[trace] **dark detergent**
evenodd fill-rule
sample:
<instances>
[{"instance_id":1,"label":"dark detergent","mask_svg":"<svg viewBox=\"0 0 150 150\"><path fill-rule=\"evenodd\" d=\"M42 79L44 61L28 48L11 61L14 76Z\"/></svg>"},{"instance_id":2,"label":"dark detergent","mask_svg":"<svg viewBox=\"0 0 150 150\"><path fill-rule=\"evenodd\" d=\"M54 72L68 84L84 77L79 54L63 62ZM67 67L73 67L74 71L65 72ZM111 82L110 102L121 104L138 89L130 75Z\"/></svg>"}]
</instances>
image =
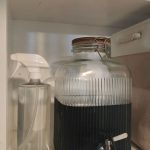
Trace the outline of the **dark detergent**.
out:
<instances>
[{"instance_id":1,"label":"dark detergent","mask_svg":"<svg viewBox=\"0 0 150 150\"><path fill-rule=\"evenodd\" d=\"M55 150L99 150L99 145L105 143L105 139L107 139L120 134L124 133L128 133L128 138L117 142L115 142L115 149L120 150L131 150L130 138L131 117L131 104L114 105L108 106L97 106L83 107L79 107L67 106L62 104L56 99L55 98L55 102L54 131L54 142Z\"/></svg>"}]
</instances>

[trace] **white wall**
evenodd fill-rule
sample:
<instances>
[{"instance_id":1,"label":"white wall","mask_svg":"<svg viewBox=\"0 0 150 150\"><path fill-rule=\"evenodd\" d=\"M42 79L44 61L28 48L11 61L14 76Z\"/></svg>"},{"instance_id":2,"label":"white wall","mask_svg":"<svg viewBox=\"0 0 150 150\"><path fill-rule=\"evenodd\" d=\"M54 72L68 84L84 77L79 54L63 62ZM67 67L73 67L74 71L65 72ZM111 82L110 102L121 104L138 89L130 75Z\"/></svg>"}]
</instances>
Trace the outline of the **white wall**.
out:
<instances>
[{"instance_id":1,"label":"white wall","mask_svg":"<svg viewBox=\"0 0 150 150\"><path fill-rule=\"evenodd\" d=\"M13 21L13 27L12 32L13 30L12 39L12 50L15 52L20 52L37 53L43 56L50 62L60 58L61 56L70 55L71 53L71 43L72 39L73 39L80 36L85 36L89 35L90 36L94 35L101 36L109 36L113 33L121 29L116 28L102 27L85 26L79 25L64 24L52 23L41 22L21 21Z\"/></svg>"},{"instance_id":2,"label":"white wall","mask_svg":"<svg viewBox=\"0 0 150 150\"><path fill-rule=\"evenodd\" d=\"M6 114L7 98L7 1L5 0L0 0L0 150L6 150L6 144L7 146L6 139L6 118L7 112Z\"/></svg>"},{"instance_id":3,"label":"white wall","mask_svg":"<svg viewBox=\"0 0 150 150\"><path fill-rule=\"evenodd\" d=\"M55 23L41 22L29 21L13 20L11 30L12 30L11 39L11 46L12 50L11 53L21 52L26 53L34 53L39 54L45 58L49 63L50 64L55 61L60 59L61 57L65 56L72 55L71 49L72 49L71 43L72 39L83 36L109 36L113 33L114 33L121 29L119 28L104 27L100 27L77 25ZM27 72L26 74L23 70L23 74L18 76L26 78ZM44 79L48 75L44 73ZM11 66L9 70L12 68Z\"/></svg>"}]
</instances>

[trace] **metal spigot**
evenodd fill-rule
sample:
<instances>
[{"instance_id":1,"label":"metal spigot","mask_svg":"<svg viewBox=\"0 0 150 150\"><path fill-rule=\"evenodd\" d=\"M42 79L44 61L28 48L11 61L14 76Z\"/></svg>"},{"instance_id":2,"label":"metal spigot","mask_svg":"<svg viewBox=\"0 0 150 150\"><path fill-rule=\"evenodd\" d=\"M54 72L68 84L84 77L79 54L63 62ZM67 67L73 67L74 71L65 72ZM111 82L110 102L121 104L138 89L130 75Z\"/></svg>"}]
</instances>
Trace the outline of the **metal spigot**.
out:
<instances>
[{"instance_id":1,"label":"metal spigot","mask_svg":"<svg viewBox=\"0 0 150 150\"><path fill-rule=\"evenodd\" d=\"M111 145L112 145L110 140L106 139L105 141L105 145L101 145L98 149L99 150L111 150Z\"/></svg>"},{"instance_id":2,"label":"metal spigot","mask_svg":"<svg viewBox=\"0 0 150 150\"><path fill-rule=\"evenodd\" d=\"M112 138L111 140L107 139L105 140L105 144L100 146L99 147L97 150L112 150L113 144L113 143L127 138L128 136L128 134L126 133L122 133L124 134L121 134Z\"/></svg>"},{"instance_id":3,"label":"metal spigot","mask_svg":"<svg viewBox=\"0 0 150 150\"><path fill-rule=\"evenodd\" d=\"M105 142L105 150L111 150L111 146L112 144L110 140L106 139Z\"/></svg>"}]
</instances>

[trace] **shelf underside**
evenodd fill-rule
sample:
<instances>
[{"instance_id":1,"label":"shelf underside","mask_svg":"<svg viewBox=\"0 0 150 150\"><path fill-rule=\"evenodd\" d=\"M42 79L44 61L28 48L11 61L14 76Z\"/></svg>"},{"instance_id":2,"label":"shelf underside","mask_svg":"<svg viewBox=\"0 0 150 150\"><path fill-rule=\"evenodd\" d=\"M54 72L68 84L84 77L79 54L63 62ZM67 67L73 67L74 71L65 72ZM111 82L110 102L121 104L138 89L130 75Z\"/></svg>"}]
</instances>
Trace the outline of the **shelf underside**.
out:
<instances>
[{"instance_id":1,"label":"shelf underside","mask_svg":"<svg viewBox=\"0 0 150 150\"><path fill-rule=\"evenodd\" d=\"M11 4L11 10L12 18L15 19L19 20L42 21L51 22L64 23L71 24L84 25L97 26L118 27L125 28L144 20L150 17L150 2L149 2L145 0L10 0Z\"/></svg>"}]
</instances>

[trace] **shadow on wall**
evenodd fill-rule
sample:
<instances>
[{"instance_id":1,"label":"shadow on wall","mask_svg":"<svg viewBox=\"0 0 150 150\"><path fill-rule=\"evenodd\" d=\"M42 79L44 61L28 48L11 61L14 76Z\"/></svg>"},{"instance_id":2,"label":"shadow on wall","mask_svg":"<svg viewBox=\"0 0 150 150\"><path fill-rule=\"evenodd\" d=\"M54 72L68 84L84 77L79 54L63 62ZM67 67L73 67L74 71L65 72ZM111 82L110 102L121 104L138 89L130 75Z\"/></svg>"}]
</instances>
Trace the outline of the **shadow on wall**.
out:
<instances>
[{"instance_id":1,"label":"shadow on wall","mask_svg":"<svg viewBox=\"0 0 150 150\"><path fill-rule=\"evenodd\" d=\"M142 53L144 54L139 54L126 56L114 58L118 61L128 66L131 72L131 73L133 80L133 87L132 106L132 140L143 149L145 150L149 150L150 148L150 53Z\"/></svg>"}]
</instances>

